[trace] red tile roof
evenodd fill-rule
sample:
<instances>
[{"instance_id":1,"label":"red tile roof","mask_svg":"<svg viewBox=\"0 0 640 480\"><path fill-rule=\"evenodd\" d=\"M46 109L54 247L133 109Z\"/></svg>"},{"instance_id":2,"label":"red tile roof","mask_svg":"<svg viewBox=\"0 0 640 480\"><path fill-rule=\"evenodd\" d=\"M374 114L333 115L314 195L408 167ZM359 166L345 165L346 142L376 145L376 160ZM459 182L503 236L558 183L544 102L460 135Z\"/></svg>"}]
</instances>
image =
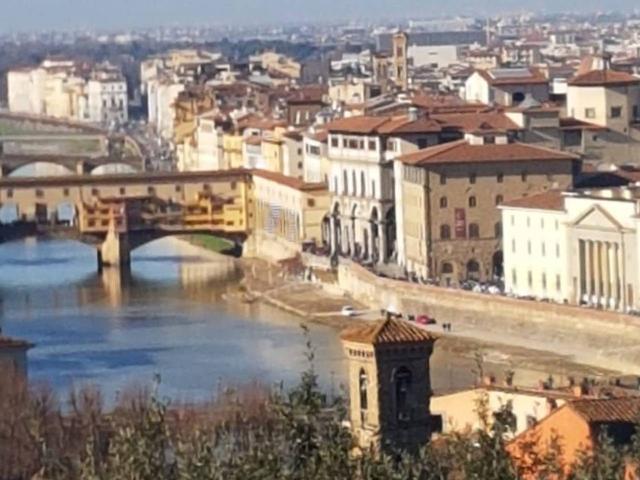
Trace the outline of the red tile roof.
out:
<instances>
[{"instance_id":1,"label":"red tile roof","mask_svg":"<svg viewBox=\"0 0 640 480\"><path fill-rule=\"evenodd\" d=\"M436 336L425 330L402 320L389 319L362 326L354 327L345 330L341 335L341 339L344 341L374 345L378 345L408 343L431 343L437 340Z\"/></svg>"},{"instance_id":2,"label":"red tile roof","mask_svg":"<svg viewBox=\"0 0 640 480\"><path fill-rule=\"evenodd\" d=\"M504 202L502 206L508 207L541 210L564 211L564 197L560 191L553 190Z\"/></svg>"},{"instance_id":3,"label":"red tile roof","mask_svg":"<svg viewBox=\"0 0 640 480\"><path fill-rule=\"evenodd\" d=\"M522 143L472 145L466 140L459 140L423 149L397 158L402 162L411 165L423 165L445 163L506 162L531 161L576 160L577 156L563 152Z\"/></svg>"},{"instance_id":4,"label":"red tile roof","mask_svg":"<svg viewBox=\"0 0 640 480\"><path fill-rule=\"evenodd\" d=\"M330 132L337 132L354 133L374 135L377 134L384 135L403 134L426 133L435 133L440 132L442 128L438 122L426 117L422 116L415 120L411 120L406 116L398 116L394 117L386 116L358 116L340 119L329 123L326 127Z\"/></svg>"},{"instance_id":5,"label":"red tile roof","mask_svg":"<svg viewBox=\"0 0 640 480\"><path fill-rule=\"evenodd\" d=\"M636 397L624 397L622 398L596 399L590 400L578 400L570 402L567 406L575 411L589 423L612 423L614 422L633 423L637 422L640 414L640 398Z\"/></svg>"},{"instance_id":6,"label":"red tile roof","mask_svg":"<svg viewBox=\"0 0 640 480\"><path fill-rule=\"evenodd\" d=\"M518 130L522 129L505 114L501 112L494 111L492 112L457 113L439 114L432 114L431 118L441 123L443 128L449 128L459 130L468 133L491 130L504 132Z\"/></svg>"},{"instance_id":7,"label":"red tile roof","mask_svg":"<svg viewBox=\"0 0 640 480\"><path fill-rule=\"evenodd\" d=\"M640 78L634 76L625 72L621 72L608 69L604 70L595 70L582 74L578 75L569 81L567 85L574 86L614 86L625 85L640 84Z\"/></svg>"}]
</instances>

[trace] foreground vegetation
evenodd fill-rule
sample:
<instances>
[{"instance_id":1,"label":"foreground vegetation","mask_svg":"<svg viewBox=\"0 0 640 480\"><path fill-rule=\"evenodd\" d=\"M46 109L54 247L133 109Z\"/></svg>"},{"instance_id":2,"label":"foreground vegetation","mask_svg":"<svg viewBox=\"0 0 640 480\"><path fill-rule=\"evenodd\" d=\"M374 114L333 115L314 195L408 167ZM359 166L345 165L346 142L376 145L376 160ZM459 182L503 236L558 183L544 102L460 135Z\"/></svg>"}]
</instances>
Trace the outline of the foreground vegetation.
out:
<instances>
[{"instance_id":1,"label":"foreground vegetation","mask_svg":"<svg viewBox=\"0 0 640 480\"><path fill-rule=\"evenodd\" d=\"M33 388L9 379L0 390L0 480L44 479L49 480L254 480L273 479L302 480L381 479L403 480L514 479L527 478L527 472L516 469L504 447L512 418L508 408L498 413L490 428L485 403L479 401L478 412L486 428L466 435L452 435L437 439L417 454L375 455L365 451L355 455L353 440L343 421L346 417L345 403L340 399L329 399L320 392L314 371L310 366L296 387L288 391L280 387L270 391L253 384L220 393L211 404L197 406L171 405L150 392L138 390L122 396L114 409L105 414L99 391L89 388L72 392L63 415L57 400L48 389ZM626 462L640 451L638 440L628 450L615 447L604 437L602 447L591 455L585 454L569 478L562 475L557 463L560 446L543 458L534 459L540 479L607 480L622 478Z\"/></svg>"}]
</instances>

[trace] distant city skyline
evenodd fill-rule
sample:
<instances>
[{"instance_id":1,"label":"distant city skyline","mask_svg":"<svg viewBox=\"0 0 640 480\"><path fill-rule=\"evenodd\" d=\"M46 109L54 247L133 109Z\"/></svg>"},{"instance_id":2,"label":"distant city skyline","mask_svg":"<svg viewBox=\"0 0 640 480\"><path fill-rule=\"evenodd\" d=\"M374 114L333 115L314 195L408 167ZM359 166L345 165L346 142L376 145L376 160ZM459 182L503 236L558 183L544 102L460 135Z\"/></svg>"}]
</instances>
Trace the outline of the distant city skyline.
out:
<instances>
[{"instance_id":1,"label":"distant city skyline","mask_svg":"<svg viewBox=\"0 0 640 480\"><path fill-rule=\"evenodd\" d=\"M5 0L0 19L0 32L89 28L109 30L177 25L230 25L269 24L318 21L323 22L345 20L392 20L411 17L422 18L446 15L477 15L525 11L545 11L550 12L573 11L577 13L593 11L630 11L638 4L631 0L613 0L606 2L590 0L534 0L524 3L519 0L495 0L484 2L469 0L454 0L444 3L431 0L332 0L319 1L297 0L61 0Z\"/></svg>"}]
</instances>

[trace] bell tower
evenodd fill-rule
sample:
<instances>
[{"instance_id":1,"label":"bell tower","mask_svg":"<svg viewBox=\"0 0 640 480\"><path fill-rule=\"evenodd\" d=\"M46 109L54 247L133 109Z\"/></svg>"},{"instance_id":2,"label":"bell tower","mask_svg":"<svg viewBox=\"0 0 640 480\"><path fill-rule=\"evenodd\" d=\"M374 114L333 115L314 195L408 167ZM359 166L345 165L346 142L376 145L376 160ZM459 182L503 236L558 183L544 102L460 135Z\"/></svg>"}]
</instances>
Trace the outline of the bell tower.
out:
<instances>
[{"instance_id":1,"label":"bell tower","mask_svg":"<svg viewBox=\"0 0 640 480\"><path fill-rule=\"evenodd\" d=\"M408 68L409 64L408 59L408 35L404 32L399 32L393 35L393 66L394 70L393 75L395 80L396 86L404 91L408 90L408 74L409 76Z\"/></svg>"},{"instance_id":2,"label":"bell tower","mask_svg":"<svg viewBox=\"0 0 640 480\"><path fill-rule=\"evenodd\" d=\"M348 359L351 429L361 448L379 451L397 449L415 451L429 441L431 430L430 402L431 392L429 362L436 338L429 332L402 320L388 319L371 324L347 329L342 333L341 338Z\"/></svg>"}]
</instances>

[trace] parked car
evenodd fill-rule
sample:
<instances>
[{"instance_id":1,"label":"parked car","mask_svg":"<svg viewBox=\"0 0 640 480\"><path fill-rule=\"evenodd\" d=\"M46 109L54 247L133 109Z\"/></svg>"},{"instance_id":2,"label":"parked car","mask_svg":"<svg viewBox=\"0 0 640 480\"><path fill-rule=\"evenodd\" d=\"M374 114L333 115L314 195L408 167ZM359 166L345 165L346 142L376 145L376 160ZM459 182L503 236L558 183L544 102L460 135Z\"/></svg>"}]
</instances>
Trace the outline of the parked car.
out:
<instances>
[{"instance_id":1,"label":"parked car","mask_svg":"<svg viewBox=\"0 0 640 480\"><path fill-rule=\"evenodd\" d=\"M425 314L421 314L423 315L418 315L416 318L416 323L424 325L433 325L437 324L437 321L433 318Z\"/></svg>"},{"instance_id":2,"label":"parked car","mask_svg":"<svg viewBox=\"0 0 640 480\"><path fill-rule=\"evenodd\" d=\"M343 307L342 306L341 313L342 315L348 317L356 316L358 314L357 313L353 306L348 305Z\"/></svg>"}]
</instances>

